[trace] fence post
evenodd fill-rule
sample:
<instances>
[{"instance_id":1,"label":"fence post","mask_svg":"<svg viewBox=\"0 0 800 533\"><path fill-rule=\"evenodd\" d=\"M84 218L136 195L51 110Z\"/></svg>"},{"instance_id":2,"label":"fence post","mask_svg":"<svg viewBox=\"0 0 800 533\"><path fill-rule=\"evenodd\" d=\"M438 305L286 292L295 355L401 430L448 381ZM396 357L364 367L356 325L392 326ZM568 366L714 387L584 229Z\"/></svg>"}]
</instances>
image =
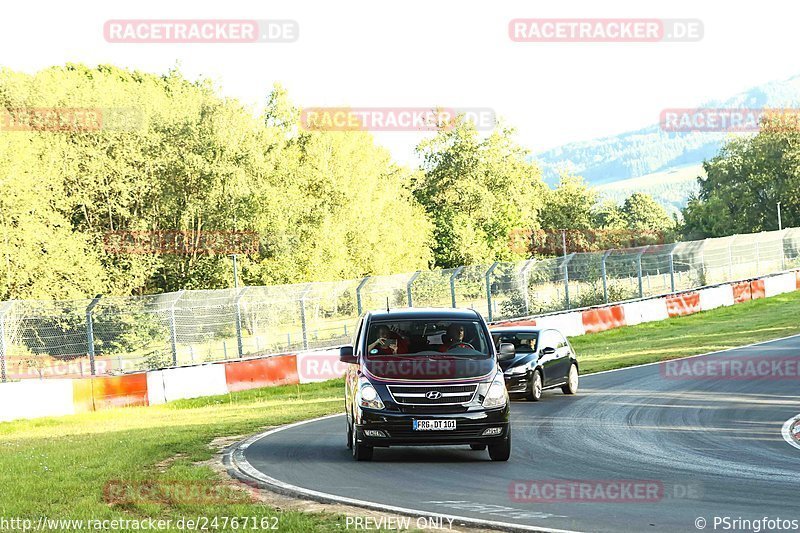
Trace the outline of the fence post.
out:
<instances>
[{"instance_id":1,"label":"fence post","mask_svg":"<svg viewBox=\"0 0 800 533\"><path fill-rule=\"evenodd\" d=\"M421 273L418 269L412 276L407 283L407 293L408 307L413 307L412 290L412 286Z\"/></svg>"},{"instance_id":2,"label":"fence post","mask_svg":"<svg viewBox=\"0 0 800 533\"><path fill-rule=\"evenodd\" d=\"M602 254L601 265L601 270L603 289L604 303L608 304L609 301L608 296L607 278L606 265L606 260L613 250L607 250Z\"/></svg>"},{"instance_id":3,"label":"fence post","mask_svg":"<svg viewBox=\"0 0 800 533\"><path fill-rule=\"evenodd\" d=\"M493 317L492 307L491 286L491 276L496 267L499 265L499 262L494 262L487 271L485 276L486 284L487 297L488 311L488 321L491 322Z\"/></svg>"},{"instance_id":4,"label":"fence post","mask_svg":"<svg viewBox=\"0 0 800 533\"><path fill-rule=\"evenodd\" d=\"M728 247L728 281L732 281L734 279L733 272L733 264L732 249L736 236L736 235L730 237L730 241Z\"/></svg>"},{"instance_id":5,"label":"fence post","mask_svg":"<svg viewBox=\"0 0 800 533\"><path fill-rule=\"evenodd\" d=\"M306 287L301 294L299 302L300 304L300 314L302 331L303 349L307 351L309 347L308 338L307 326L305 312L305 299L308 293L312 289L312 284L308 283Z\"/></svg>"},{"instance_id":6,"label":"fence post","mask_svg":"<svg viewBox=\"0 0 800 533\"><path fill-rule=\"evenodd\" d=\"M170 328L173 366L177 366L177 337L175 315L175 306L184 293L184 289L177 292L177 296L170 306L170 316L169 320Z\"/></svg>"},{"instance_id":7,"label":"fence post","mask_svg":"<svg viewBox=\"0 0 800 533\"><path fill-rule=\"evenodd\" d=\"M240 300L249 288L249 286L246 286L239 290L234 300L235 308L235 323L237 339L238 358L243 358L243 347L242 328L241 311Z\"/></svg>"},{"instance_id":8,"label":"fence post","mask_svg":"<svg viewBox=\"0 0 800 533\"><path fill-rule=\"evenodd\" d=\"M575 255L575 251L567 256L564 257L563 266L564 274L565 296L566 310L571 308L570 302L569 291L569 285L568 264Z\"/></svg>"},{"instance_id":9,"label":"fence post","mask_svg":"<svg viewBox=\"0 0 800 533\"><path fill-rule=\"evenodd\" d=\"M363 307L362 302L361 291L371 278L370 276L367 276L361 280L356 289L357 307L358 316L360 317L363 312Z\"/></svg>"},{"instance_id":10,"label":"fence post","mask_svg":"<svg viewBox=\"0 0 800 533\"><path fill-rule=\"evenodd\" d=\"M646 245L637 255L637 271L638 277L639 297L640 299L644 297L643 294L642 266L642 255L646 252L650 245Z\"/></svg>"},{"instance_id":11,"label":"fence post","mask_svg":"<svg viewBox=\"0 0 800 533\"><path fill-rule=\"evenodd\" d=\"M672 293L676 292L675 286L674 255L675 245L670 251L668 258L669 258L668 265L669 263L670 284Z\"/></svg>"},{"instance_id":12,"label":"fence post","mask_svg":"<svg viewBox=\"0 0 800 533\"><path fill-rule=\"evenodd\" d=\"M5 327L6 321L6 316L15 302L12 300L0 303L0 377L3 383L7 381L7 374L6 361L8 349L6 342L6 331Z\"/></svg>"},{"instance_id":13,"label":"fence post","mask_svg":"<svg viewBox=\"0 0 800 533\"><path fill-rule=\"evenodd\" d=\"M788 233L788 228L781 231L780 247L781 253L781 270L784 271L786 270L786 266L785 261L786 257L785 250L785 245L784 241L787 233Z\"/></svg>"},{"instance_id":14,"label":"fence post","mask_svg":"<svg viewBox=\"0 0 800 533\"><path fill-rule=\"evenodd\" d=\"M525 312L526 316L530 314L529 289L529 270L532 265L536 262L536 259L531 259L526 261L520 273L522 278L524 300L525 306Z\"/></svg>"},{"instance_id":15,"label":"fence post","mask_svg":"<svg viewBox=\"0 0 800 533\"><path fill-rule=\"evenodd\" d=\"M102 296L103 295L97 294L87 307L85 312L86 320L87 342L88 351L90 366L90 373L92 376L96 375L95 354L95 348L93 328L92 312L94 308L99 302Z\"/></svg>"},{"instance_id":16,"label":"fence post","mask_svg":"<svg viewBox=\"0 0 800 533\"><path fill-rule=\"evenodd\" d=\"M759 274L760 268L760 253L759 242L760 241L756 240L755 244L755 248L756 270L756 276L760 275Z\"/></svg>"},{"instance_id":17,"label":"fence post","mask_svg":"<svg viewBox=\"0 0 800 533\"><path fill-rule=\"evenodd\" d=\"M455 283L455 279L463 270L465 266L460 266L451 274L450 278L451 300L451 307L456 308Z\"/></svg>"}]
</instances>

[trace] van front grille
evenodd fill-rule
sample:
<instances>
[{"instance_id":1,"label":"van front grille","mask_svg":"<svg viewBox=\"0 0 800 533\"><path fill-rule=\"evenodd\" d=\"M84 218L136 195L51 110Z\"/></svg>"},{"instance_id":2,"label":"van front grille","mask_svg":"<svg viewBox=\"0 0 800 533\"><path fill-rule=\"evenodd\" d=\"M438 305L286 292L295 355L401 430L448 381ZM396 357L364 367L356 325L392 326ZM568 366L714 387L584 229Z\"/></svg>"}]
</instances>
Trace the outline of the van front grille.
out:
<instances>
[{"instance_id":1,"label":"van front grille","mask_svg":"<svg viewBox=\"0 0 800 533\"><path fill-rule=\"evenodd\" d=\"M470 384L468 385L432 385L428 386L412 385L392 385L388 386L389 391L396 403L403 405L419 405L426 406L449 405L455 405L469 403L474 398L478 385L476 384Z\"/></svg>"}]
</instances>

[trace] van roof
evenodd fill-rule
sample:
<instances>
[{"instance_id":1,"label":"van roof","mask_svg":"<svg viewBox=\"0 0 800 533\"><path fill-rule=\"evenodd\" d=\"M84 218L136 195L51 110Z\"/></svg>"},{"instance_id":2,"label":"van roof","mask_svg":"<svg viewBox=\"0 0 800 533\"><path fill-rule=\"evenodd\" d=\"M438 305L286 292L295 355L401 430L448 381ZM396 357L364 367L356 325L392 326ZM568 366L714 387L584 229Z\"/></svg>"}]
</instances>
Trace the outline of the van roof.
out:
<instances>
[{"instance_id":1,"label":"van roof","mask_svg":"<svg viewBox=\"0 0 800 533\"><path fill-rule=\"evenodd\" d=\"M374 310L367 313L371 320L390 320L431 319L465 319L474 320L482 317L479 313L473 309L451 308L398 308L400 309L378 310Z\"/></svg>"}]
</instances>

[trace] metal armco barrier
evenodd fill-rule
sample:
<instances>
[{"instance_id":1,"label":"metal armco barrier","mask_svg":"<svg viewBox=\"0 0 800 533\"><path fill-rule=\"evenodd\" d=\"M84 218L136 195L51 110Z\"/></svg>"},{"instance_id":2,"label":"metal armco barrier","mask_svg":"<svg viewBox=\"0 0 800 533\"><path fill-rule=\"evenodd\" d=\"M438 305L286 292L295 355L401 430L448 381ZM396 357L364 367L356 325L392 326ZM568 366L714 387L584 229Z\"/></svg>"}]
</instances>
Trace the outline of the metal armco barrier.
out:
<instances>
[{"instance_id":1,"label":"metal armco barrier","mask_svg":"<svg viewBox=\"0 0 800 533\"><path fill-rule=\"evenodd\" d=\"M326 348L348 343L356 317L365 310L387 307L468 307L479 311L488 321L501 321L673 294L800 267L800 229L790 228L782 231L587 253L566 250L563 256L362 278L337 282L260 287L256 286L216 290L192 290L138 297L109 297L71 301L0 301L0 379L113 375L164 368ZM777 294L793 284L789 278L776 281L771 278L733 284L733 301ZM671 317L696 311L702 300L714 300L710 292L668 298L666 311ZM569 335L582 330L585 324L579 312L562 327ZM591 330L602 326L590 319Z\"/></svg>"},{"instance_id":2,"label":"metal armco barrier","mask_svg":"<svg viewBox=\"0 0 800 533\"><path fill-rule=\"evenodd\" d=\"M225 394L252 388L322 381L343 376L345 368L336 349L312 351L229 362L196 365L123 375L74 379L27 380L0 385L0 422L24 418L66 415L117 407L159 405L173 400ZM570 337L685 315L764 297L800 290L800 270L757 279L723 284L694 291L567 312L496 322L491 327L511 325L536 325L557 327Z\"/></svg>"}]
</instances>

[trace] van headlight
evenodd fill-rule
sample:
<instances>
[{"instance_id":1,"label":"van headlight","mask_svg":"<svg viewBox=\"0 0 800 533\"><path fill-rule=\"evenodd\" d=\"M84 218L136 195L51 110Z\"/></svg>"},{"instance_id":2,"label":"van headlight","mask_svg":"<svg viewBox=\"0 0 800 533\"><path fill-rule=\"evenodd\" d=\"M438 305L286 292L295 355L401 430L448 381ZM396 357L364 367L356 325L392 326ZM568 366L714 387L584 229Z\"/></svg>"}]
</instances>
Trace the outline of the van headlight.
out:
<instances>
[{"instance_id":1,"label":"van headlight","mask_svg":"<svg viewBox=\"0 0 800 533\"><path fill-rule=\"evenodd\" d=\"M492 408L505 406L508 401L508 396L502 373L498 372L491 384L483 401L483 407Z\"/></svg>"},{"instance_id":2,"label":"van headlight","mask_svg":"<svg viewBox=\"0 0 800 533\"><path fill-rule=\"evenodd\" d=\"M358 404L363 407L374 409L384 409L385 407L375 388L368 382L362 382L358 394Z\"/></svg>"}]
</instances>

